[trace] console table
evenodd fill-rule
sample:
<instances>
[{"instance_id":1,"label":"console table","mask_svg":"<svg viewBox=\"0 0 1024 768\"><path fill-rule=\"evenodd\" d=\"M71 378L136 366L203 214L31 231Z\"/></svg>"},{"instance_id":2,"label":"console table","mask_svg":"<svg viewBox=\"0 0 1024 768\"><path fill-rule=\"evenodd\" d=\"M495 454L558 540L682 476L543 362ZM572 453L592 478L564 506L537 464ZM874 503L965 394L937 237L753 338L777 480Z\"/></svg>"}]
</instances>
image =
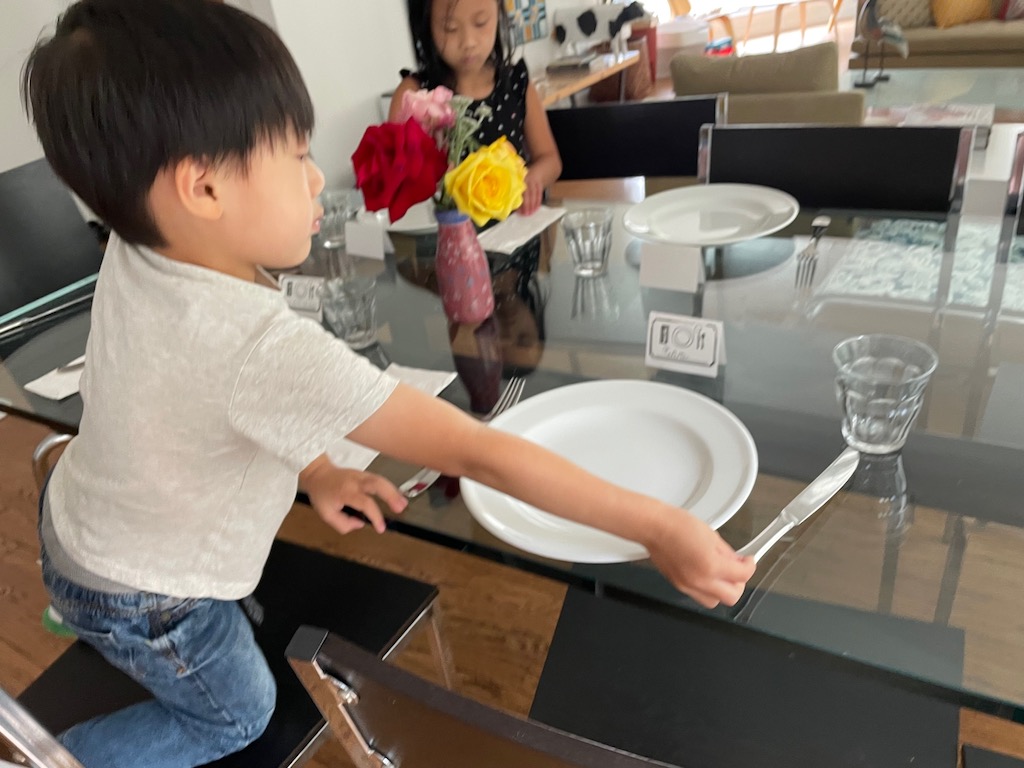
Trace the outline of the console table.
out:
<instances>
[{"instance_id":1,"label":"console table","mask_svg":"<svg viewBox=\"0 0 1024 768\"><path fill-rule=\"evenodd\" d=\"M576 105L576 94L611 76L618 74L620 79L619 100L623 102L625 95L625 70L639 63L640 57L639 51L630 51L624 54L607 54L600 56L592 62L590 68L578 71L545 75L535 80L534 84L545 108L549 107L568 97L572 104Z\"/></svg>"}]
</instances>

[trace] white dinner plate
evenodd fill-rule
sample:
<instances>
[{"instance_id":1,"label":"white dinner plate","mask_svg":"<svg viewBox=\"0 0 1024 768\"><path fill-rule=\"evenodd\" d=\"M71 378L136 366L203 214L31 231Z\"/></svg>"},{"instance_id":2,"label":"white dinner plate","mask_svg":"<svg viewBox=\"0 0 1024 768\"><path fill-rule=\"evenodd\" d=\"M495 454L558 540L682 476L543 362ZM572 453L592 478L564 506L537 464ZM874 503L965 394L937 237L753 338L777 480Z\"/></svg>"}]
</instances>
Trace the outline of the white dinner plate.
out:
<instances>
[{"instance_id":1,"label":"white dinner plate","mask_svg":"<svg viewBox=\"0 0 1024 768\"><path fill-rule=\"evenodd\" d=\"M413 235L419 235L431 233L437 231L437 224L434 212L434 204L432 199L428 199L409 208L405 215L395 223L389 223L387 210L376 212L370 212L363 208L357 213L357 221L364 223L382 222L388 231Z\"/></svg>"},{"instance_id":2,"label":"white dinner plate","mask_svg":"<svg viewBox=\"0 0 1024 768\"><path fill-rule=\"evenodd\" d=\"M624 228L635 236L652 241L679 245L702 246L726 245L768 235L781 229L793 221L799 212L799 204L791 195L772 188L754 185L721 183L691 186L658 193L631 207L624 215Z\"/></svg>"},{"instance_id":3,"label":"white dinner plate","mask_svg":"<svg viewBox=\"0 0 1024 768\"><path fill-rule=\"evenodd\" d=\"M739 509L752 489L758 466L755 444L745 426L726 408L704 396L673 385L639 380L610 380L581 383L551 390L524 401L492 420L491 427L513 433L542 445L604 479L686 509L716 529ZM466 478L461 480L461 492L472 515L486 530L508 543L539 556L574 562L602 563L632 561L649 556L641 545L593 528L559 518Z\"/></svg>"}]
</instances>

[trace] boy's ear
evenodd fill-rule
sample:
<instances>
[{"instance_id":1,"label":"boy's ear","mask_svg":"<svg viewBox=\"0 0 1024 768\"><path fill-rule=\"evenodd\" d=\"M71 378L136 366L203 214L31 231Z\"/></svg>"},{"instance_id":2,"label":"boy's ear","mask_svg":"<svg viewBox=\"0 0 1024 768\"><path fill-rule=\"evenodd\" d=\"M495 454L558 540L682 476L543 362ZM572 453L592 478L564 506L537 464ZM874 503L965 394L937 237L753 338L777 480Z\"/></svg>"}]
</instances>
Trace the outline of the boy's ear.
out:
<instances>
[{"instance_id":1,"label":"boy's ear","mask_svg":"<svg viewBox=\"0 0 1024 768\"><path fill-rule=\"evenodd\" d=\"M221 178L214 165L207 161L194 158L187 158L180 161L174 169L173 178L175 191L181 203L189 213L206 220L215 220L220 218L223 212L220 196L220 187Z\"/></svg>"}]
</instances>

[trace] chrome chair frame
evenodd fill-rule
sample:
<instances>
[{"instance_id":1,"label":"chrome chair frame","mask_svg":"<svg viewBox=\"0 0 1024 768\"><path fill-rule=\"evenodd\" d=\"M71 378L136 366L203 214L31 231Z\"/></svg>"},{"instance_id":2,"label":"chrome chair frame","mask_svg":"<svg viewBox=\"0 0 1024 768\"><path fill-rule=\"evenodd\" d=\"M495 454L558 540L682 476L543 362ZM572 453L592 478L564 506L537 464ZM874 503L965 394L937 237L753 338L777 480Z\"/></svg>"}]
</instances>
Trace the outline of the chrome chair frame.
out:
<instances>
[{"instance_id":1,"label":"chrome chair frame","mask_svg":"<svg viewBox=\"0 0 1024 768\"><path fill-rule=\"evenodd\" d=\"M1024 220L1021 216L1024 205L1024 131L1017 136L1010 174L997 251L997 264L1004 264L1008 262L1014 239L1018 235L1024 235Z\"/></svg>"},{"instance_id":2,"label":"chrome chair frame","mask_svg":"<svg viewBox=\"0 0 1024 768\"><path fill-rule=\"evenodd\" d=\"M966 127L960 129L945 211L927 212L881 208L875 209L867 206L857 209L871 212L881 217L920 217L922 213L941 215L945 223L943 250L948 253L954 252L962 212L968 166L974 142L974 128ZM699 146L698 167L698 179L700 183L710 183L712 179L712 163L715 131L756 131L760 129L806 130L811 129L840 132L869 131L895 128L891 126L770 125L740 125L714 126L709 124L702 127ZM848 210L841 207L831 208L825 204L821 210L840 213ZM913 126L898 130L942 130L939 128ZM810 168L807 173L822 173L821 168Z\"/></svg>"},{"instance_id":3,"label":"chrome chair frame","mask_svg":"<svg viewBox=\"0 0 1024 768\"><path fill-rule=\"evenodd\" d=\"M6 741L16 753L16 759L33 768L83 768L82 764L73 756L16 700L0 688L0 740Z\"/></svg>"},{"instance_id":4,"label":"chrome chair frame","mask_svg":"<svg viewBox=\"0 0 1024 768\"><path fill-rule=\"evenodd\" d=\"M518 718L439 687L387 663L323 629L303 625L295 634L285 653L296 674L317 705L356 768L403 768L422 765L467 768L485 765L494 768L529 766L536 768L672 768L668 764L615 749L530 720Z\"/></svg>"}]
</instances>

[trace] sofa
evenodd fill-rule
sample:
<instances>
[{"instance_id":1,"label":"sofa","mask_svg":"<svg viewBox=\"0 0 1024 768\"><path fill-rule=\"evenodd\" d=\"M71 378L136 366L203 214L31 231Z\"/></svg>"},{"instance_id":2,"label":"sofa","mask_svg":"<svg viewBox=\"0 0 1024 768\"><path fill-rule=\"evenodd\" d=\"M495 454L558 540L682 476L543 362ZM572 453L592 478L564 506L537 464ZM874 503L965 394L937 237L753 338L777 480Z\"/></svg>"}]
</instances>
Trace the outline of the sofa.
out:
<instances>
[{"instance_id":1,"label":"sofa","mask_svg":"<svg viewBox=\"0 0 1024 768\"><path fill-rule=\"evenodd\" d=\"M991 0L992 18L939 29L933 22L920 26L910 26L904 21L901 26L909 48L909 56L905 59L887 49L885 64L887 68L906 67L926 68L931 67L953 68L968 67L1024 67L1024 19L1001 21L998 16L1004 0ZM853 42L850 64L851 70L863 66L864 40L858 39ZM877 47L873 45L869 66L878 66ZM890 9L891 21L902 22L902 17L893 15ZM881 16L887 17L886 8L882 6Z\"/></svg>"},{"instance_id":2,"label":"sofa","mask_svg":"<svg viewBox=\"0 0 1024 768\"><path fill-rule=\"evenodd\" d=\"M862 91L839 91L838 50L834 41L785 52L745 56L710 57L701 55L679 54L671 58L670 69L676 96L727 93L726 123L860 124L864 117L865 103Z\"/></svg>"}]
</instances>

